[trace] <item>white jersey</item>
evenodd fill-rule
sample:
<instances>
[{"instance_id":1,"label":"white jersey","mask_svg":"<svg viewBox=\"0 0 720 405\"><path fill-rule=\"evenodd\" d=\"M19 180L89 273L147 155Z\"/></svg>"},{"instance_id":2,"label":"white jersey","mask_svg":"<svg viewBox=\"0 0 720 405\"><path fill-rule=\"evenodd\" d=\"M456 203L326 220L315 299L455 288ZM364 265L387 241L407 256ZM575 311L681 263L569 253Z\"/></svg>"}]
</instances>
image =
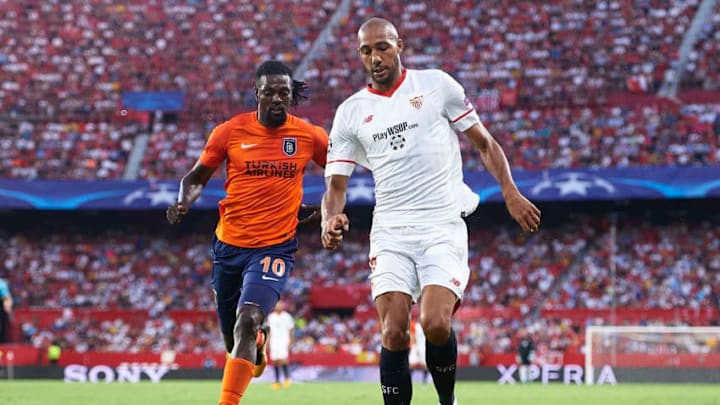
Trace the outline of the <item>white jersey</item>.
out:
<instances>
[{"instance_id":1,"label":"white jersey","mask_svg":"<svg viewBox=\"0 0 720 405\"><path fill-rule=\"evenodd\" d=\"M450 158L453 162L452 179L455 183L456 201L459 206L461 216L464 217L471 215L478 207L480 200L479 195L472 190L468 185L464 183L463 165L458 137L453 135L451 138L451 154Z\"/></svg>"},{"instance_id":2,"label":"white jersey","mask_svg":"<svg viewBox=\"0 0 720 405\"><path fill-rule=\"evenodd\" d=\"M270 329L270 345L290 345L290 333L294 327L294 321L291 315L285 311L280 312L271 312L267 317L267 324Z\"/></svg>"},{"instance_id":3,"label":"white jersey","mask_svg":"<svg viewBox=\"0 0 720 405\"><path fill-rule=\"evenodd\" d=\"M354 94L341 104L336 113L331 131L325 175L351 175L356 163L367 167L373 172L376 202L373 223L387 226L438 223L445 223L455 219L473 197L470 190L462 182L462 165L456 131L463 131L480 122L472 104L466 100L463 88L448 74L439 70L416 70L406 69L397 86L388 92L382 93L368 87Z\"/></svg>"}]
</instances>

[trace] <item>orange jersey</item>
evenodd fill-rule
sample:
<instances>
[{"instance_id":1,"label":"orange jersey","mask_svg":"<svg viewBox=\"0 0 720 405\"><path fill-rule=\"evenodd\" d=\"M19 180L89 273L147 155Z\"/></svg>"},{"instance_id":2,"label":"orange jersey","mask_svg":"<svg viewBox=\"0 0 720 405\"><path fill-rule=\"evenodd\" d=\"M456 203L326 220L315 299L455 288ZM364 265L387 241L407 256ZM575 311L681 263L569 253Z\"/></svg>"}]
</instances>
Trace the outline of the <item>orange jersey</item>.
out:
<instances>
[{"instance_id":1,"label":"orange jersey","mask_svg":"<svg viewBox=\"0 0 720 405\"><path fill-rule=\"evenodd\" d=\"M219 204L220 219L216 228L216 235L221 241L234 246L248 248L271 246L284 242L295 236L299 209L303 195L302 184L304 169L311 159L321 166L325 166L328 138L326 131L288 113L286 123L277 128L268 128L259 123L256 111L237 115L216 127L211 134L200 157L200 163L207 167L217 168L227 159L227 178L225 184L226 196Z\"/></svg>"}]
</instances>

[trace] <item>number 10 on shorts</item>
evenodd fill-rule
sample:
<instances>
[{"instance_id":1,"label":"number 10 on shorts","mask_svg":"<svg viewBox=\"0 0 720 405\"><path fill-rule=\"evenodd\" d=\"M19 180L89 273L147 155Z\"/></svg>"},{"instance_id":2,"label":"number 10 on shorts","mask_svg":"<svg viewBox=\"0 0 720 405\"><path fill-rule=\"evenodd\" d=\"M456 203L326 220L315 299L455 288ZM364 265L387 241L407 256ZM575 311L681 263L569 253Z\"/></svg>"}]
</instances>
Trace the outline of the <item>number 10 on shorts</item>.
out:
<instances>
[{"instance_id":1,"label":"number 10 on shorts","mask_svg":"<svg viewBox=\"0 0 720 405\"><path fill-rule=\"evenodd\" d=\"M275 276L279 277L283 277L285 273L286 269L286 265L284 260L280 258L273 258L269 256L265 256L265 257L259 261L262 265L262 271L265 275L271 271Z\"/></svg>"}]
</instances>

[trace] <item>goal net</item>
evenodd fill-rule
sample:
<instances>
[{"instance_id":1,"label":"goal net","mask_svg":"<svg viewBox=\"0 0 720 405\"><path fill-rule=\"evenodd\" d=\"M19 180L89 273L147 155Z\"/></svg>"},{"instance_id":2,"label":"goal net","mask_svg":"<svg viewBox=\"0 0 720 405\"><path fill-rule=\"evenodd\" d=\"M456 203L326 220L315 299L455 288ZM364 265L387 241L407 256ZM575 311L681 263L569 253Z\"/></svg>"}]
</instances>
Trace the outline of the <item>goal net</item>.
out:
<instances>
[{"instance_id":1,"label":"goal net","mask_svg":"<svg viewBox=\"0 0 720 405\"><path fill-rule=\"evenodd\" d=\"M585 350L585 384L601 383L605 380L610 380L614 383L633 382L695 382L720 383L720 327L680 327L658 326L591 326L586 329Z\"/></svg>"}]
</instances>

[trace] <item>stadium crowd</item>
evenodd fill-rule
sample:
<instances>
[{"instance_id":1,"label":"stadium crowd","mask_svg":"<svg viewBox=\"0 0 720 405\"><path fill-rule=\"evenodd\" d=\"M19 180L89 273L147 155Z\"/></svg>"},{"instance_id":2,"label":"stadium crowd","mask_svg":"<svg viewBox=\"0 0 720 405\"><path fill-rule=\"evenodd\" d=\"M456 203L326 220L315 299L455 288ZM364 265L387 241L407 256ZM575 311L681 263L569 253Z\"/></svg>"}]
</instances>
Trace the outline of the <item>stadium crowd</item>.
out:
<instances>
[{"instance_id":1,"label":"stadium crowd","mask_svg":"<svg viewBox=\"0 0 720 405\"><path fill-rule=\"evenodd\" d=\"M153 2L134 0L120 4L105 0L88 0L72 2L54 2L28 0L21 2L4 2L0 4L0 27L14 35L4 35L0 43L0 65L4 73L0 110L12 117L30 117L59 122L88 122L105 121L115 116L122 105L122 93L128 91L184 91L188 115L197 119L207 114L227 117L240 105L252 105L252 75L257 65L267 59L279 59L291 65L297 65L333 12L337 3L323 0L294 0L291 7L284 1L247 2L221 1ZM267 28L272 28L272 35L265 35Z\"/></svg>"},{"instance_id":2,"label":"stadium crowd","mask_svg":"<svg viewBox=\"0 0 720 405\"><path fill-rule=\"evenodd\" d=\"M681 82L684 88L716 89L720 88L720 3L716 2L713 13L709 20L703 25L697 41L694 46L692 51L689 56L689 61L685 68L685 73L682 77Z\"/></svg>"},{"instance_id":3,"label":"stadium crowd","mask_svg":"<svg viewBox=\"0 0 720 405\"><path fill-rule=\"evenodd\" d=\"M435 7L428 2L403 3L356 0L347 20L336 27L322 57L317 59L309 73L323 83L330 101L334 105L366 82L364 74L358 67L354 37L360 22L374 14L401 16L397 27L405 44L404 61L408 66L439 68L454 73L470 94L477 94L490 89L499 91L505 105L587 105L601 102L614 92L629 90L656 92L677 59L681 41L698 8L699 1L672 0L660 2L647 0L586 2L573 0L559 0L548 2L496 0L484 2L480 8L474 1L456 0L449 7ZM686 72L692 79L685 84L698 84L704 88L717 90L719 83L705 80L707 72L701 68ZM704 49L697 56L703 66L717 64L711 59L718 53Z\"/></svg>"},{"instance_id":4,"label":"stadium crowd","mask_svg":"<svg viewBox=\"0 0 720 405\"><path fill-rule=\"evenodd\" d=\"M720 165L720 3L703 26L680 77L681 89L715 91L715 101L646 100L639 103L619 103L615 93L654 94L675 72L680 45L700 4L700 0L554 1L548 2L493 0L478 8L473 0L451 0L452 7L435 7L426 2L352 0L348 17L339 20L301 78L310 82L311 102L333 107L368 81L357 57L355 34L360 22L371 15L399 15L398 28L405 41L404 63L411 68L443 68L462 82L485 124L505 148L513 168L535 170L549 168ZM252 75L259 62L273 58L297 67L336 11L337 2L318 0L239 2L229 0L164 2L91 0L69 2L30 0L0 3L0 34L0 56L0 178L21 179L104 180L124 178L130 155L144 134L148 136L137 179L179 179L198 157L211 127L235 113L253 108ZM455 324L461 352L512 352L517 328L527 326L538 344L551 351L580 350L585 326L608 320L537 316L541 310L626 308L691 309L720 306L720 228L717 217L660 223L650 219L622 219L613 231L606 216L582 216L527 236L500 225L470 230L471 278L462 307L513 311L515 316L488 315L459 321ZM27 319L19 326L24 341L41 348L56 340L71 351L224 351L215 317L196 322L169 318L168 310L211 310L209 230L179 236L168 232L133 229L51 231L31 226L19 233L0 229L0 274L9 278L17 308L66 308L49 328ZM353 229L340 252L322 251L316 230L301 233L296 269L284 297L297 320L293 352L379 351L378 320L316 311L309 302L310 287L363 284L367 283L367 232ZM186 105L175 121L122 109L125 91L182 91ZM148 319L138 323L124 319L100 320L76 315L76 308L144 311ZM464 170L483 170L477 150L461 138ZM329 129L332 114L308 117ZM626 319L621 322L655 322L651 319ZM310 167L311 174L323 173L320 167Z\"/></svg>"},{"instance_id":5,"label":"stadium crowd","mask_svg":"<svg viewBox=\"0 0 720 405\"><path fill-rule=\"evenodd\" d=\"M274 57L297 67L335 11L336 3L318 0L293 0L293 8L275 0L258 4L225 1L161 3L133 1L120 5L100 0L67 3L34 1L0 3L0 28L17 33L0 40L0 68L4 74L0 91L1 177L32 179L120 179L138 135L150 134L138 178L177 178L197 156L212 125L253 106L252 73L259 62ZM355 32L360 21L372 14L401 15L398 27L405 41L404 62L411 67L437 67L453 73L483 113L483 121L510 153L513 167L529 169L560 167L620 167L638 165L719 164L720 106L665 103L631 107L609 104L607 96L616 92L637 91L655 93L676 62L680 44L700 1L579 2L572 0L545 2L494 0L476 8L473 1L453 0L453 7L434 8L427 3L353 1L346 18L340 20L303 75L312 89L311 102L335 106L368 80L357 59ZM702 29L682 77L683 88L720 91L719 43L720 10L718 6ZM177 124L163 124L121 109L124 91L183 91L187 105ZM481 170L476 152L464 141L465 169ZM317 123L329 127L333 115L310 116ZM267 27L274 27L272 36L259 35Z\"/></svg>"},{"instance_id":6,"label":"stadium crowd","mask_svg":"<svg viewBox=\"0 0 720 405\"><path fill-rule=\"evenodd\" d=\"M471 228L470 255L471 278L462 307L499 311L495 314L456 322L461 351L509 352L512 348L515 330L528 325L537 340L552 350L579 349L586 324L607 322L602 319L579 320L559 317L537 317L541 309L606 309L613 305L619 308L681 308L718 307L720 294L720 231L716 219L670 222L660 225L651 220L620 220L616 228L614 271L608 255L612 235L607 216L579 216L566 224L548 227L541 233L525 235L500 225ZM152 234L126 229L99 232L20 233L7 235L0 240L0 263L16 294L17 307L66 308L65 313L48 329L29 321L21 326L24 340L40 347L56 338L74 350L98 350L157 351L171 346L177 350L223 350L214 315L199 323L168 318L168 310L213 310L209 282L211 264L206 235L199 231L180 238L161 232ZM366 230L349 234L341 252L322 251L315 230L300 231L297 264L284 297L298 323L293 351L356 352L379 349L378 325L374 316L359 318L338 313L326 313L310 307L310 287L365 284L368 276ZM72 316L75 308L142 310L148 314L143 323ZM40 285L44 288L20 288L24 285ZM508 309L516 316L501 315Z\"/></svg>"},{"instance_id":7,"label":"stadium crowd","mask_svg":"<svg viewBox=\"0 0 720 405\"><path fill-rule=\"evenodd\" d=\"M534 170L552 168L720 165L720 104L689 104L682 106L653 106L633 107L609 106L594 108L564 108L501 110L480 114L483 122L504 147L513 168ZM28 179L121 179L135 138L143 132L141 125L136 123L64 124L57 123L39 124L23 121L9 129L9 123L0 124L9 135L0 139L0 177ZM193 165L202 150L211 126L191 123L184 124L156 122L152 127L138 173L138 179L178 179ZM465 170L484 170L476 148L465 137L460 138ZM308 173L320 175L323 169L311 165ZM220 170L215 175L222 176L224 171Z\"/></svg>"}]
</instances>

